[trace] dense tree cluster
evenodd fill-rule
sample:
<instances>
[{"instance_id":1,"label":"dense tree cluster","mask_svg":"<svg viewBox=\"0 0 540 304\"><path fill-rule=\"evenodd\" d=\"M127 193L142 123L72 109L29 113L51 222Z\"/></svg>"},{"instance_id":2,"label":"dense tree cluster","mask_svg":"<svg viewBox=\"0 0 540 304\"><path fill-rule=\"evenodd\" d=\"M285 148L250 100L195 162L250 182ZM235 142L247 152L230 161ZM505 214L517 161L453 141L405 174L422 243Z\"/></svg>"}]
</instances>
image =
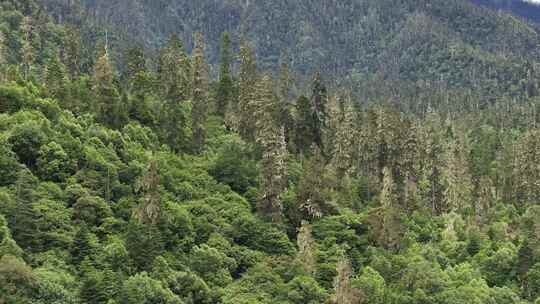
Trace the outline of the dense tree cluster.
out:
<instances>
[{"instance_id":1,"label":"dense tree cluster","mask_svg":"<svg viewBox=\"0 0 540 304\"><path fill-rule=\"evenodd\" d=\"M203 33L193 33L195 46L189 53L181 38L173 34L156 54L135 44L117 49L107 33L93 53L81 34L88 30L75 23L64 25L55 23L32 1L0 1L0 303L117 304L163 303L382 304L540 303L540 151L540 119L536 94L523 93L520 98L499 98L481 106L475 95L485 93L481 87L461 99L451 96L451 88L440 87L428 97L445 101L411 108L397 100L388 101L384 95L367 103L347 86L333 85L327 73L314 73L306 90L289 69L290 60L284 55L277 74L259 64L247 36L236 53L228 33L222 35L219 75L212 77ZM534 92L539 80L532 72L518 92ZM418 42L418 38L403 32L403 43ZM417 14L411 22L428 22L425 15ZM441 4L419 3L436 12ZM468 100L470 106L460 109L458 104ZM398 1L402 9L409 1ZM420 60L419 53L409 59Z\"/></svg>"}]
</instances>

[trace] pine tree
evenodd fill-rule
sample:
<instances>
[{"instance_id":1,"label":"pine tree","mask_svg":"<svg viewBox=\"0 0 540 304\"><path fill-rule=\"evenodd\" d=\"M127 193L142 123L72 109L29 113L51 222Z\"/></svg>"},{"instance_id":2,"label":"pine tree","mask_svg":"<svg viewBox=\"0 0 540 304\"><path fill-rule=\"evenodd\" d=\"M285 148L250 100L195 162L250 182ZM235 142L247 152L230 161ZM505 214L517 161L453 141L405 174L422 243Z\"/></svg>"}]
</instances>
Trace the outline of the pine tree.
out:
<instances>
[{"instance_id":1,"label":"pine tree","mask_svg":"<svg viewBox=\"0 0 540 304\"><path fill-rule=\"evenodd\" d=\"M259 204L259 210L264 214L269 216L275 221L280 220L282 207L280 197L286 185L286 179L285 164L287 152L283 128L279 124L277 120L277 100L272 91L272 81L269 76L265 76L256 85L256 95L249 105L255 110L254 114L256 130L256 138L263 150L263 181L261 197Z\"/></svg>"},{"instance_id":2,"label":"pine tree","mask_svg":"<svg viewBox=\"0 0 540 304\"><path fill-rule=\"evenodd\" d=\"M193 53L193 61L192 104L193 102L192 111L192 143L194 152L198 153L202 152L206 137L205 124L208 113L208 69L205 62L204 53L204 43L202 34L198 33L195 37L196 44Z\"/></svg>"},{"instance_id":3,"label":"pine tree","mask_svg":"<svg viewBox=\"0 0 540 304\"><path fill-rule=\"evenodd\" d=\"M323 133L327 125L327 117L326 106L328 101L327 90L325 86L322 81L320 73L317 73L313 81L312 88L312 98L311 102L313 119L313 140L316 145L324 152L323 141Z\"/></svg>"},{"instance_id":4,"label":"pine tree","mask_svg":"<svg viewBox=\"0 0 540 304\"><path fill-rule=\"evenodd\" d=\"M72 80L78 77L81 71L82 55L82 42L80 30L76 26L72 25L66 25L66 31L64 47L63 52L63 57L64 63Z\"/></svg>"},{"instance_id":5,"label":"pine tree","mask_svg":"<svg viewBox=\"0 0 540 304\"><path fill-rule=\"evenodd\" d=\"M33 47L32 42L33 29L32 20L30 17L26 16L23 20L21 28L23 33L23 39L22 44L21 53L22 61L21 59L22 66L24 73L24 79L27 81L30 75L31 68L35 60L35 51Z\"/></svg>"},{"instance_id":6,"label":"pine tree","mask_svg":"<svg viewBox=\"0 0 540 304\"><path fill-rule=\"evenodd\" d=\"M68 81L66 73L65 67L60 60L58 52L55 57L54 55L45 67L45 71L44 80L48 93L53 97L61 100L65 99L66 90L66 86Z\"/></svg>"},{"instance_id":7,"label":"pine tree","mask_svg":"<svg viewBox=\"0 0 540 304\"><path fill-rule=\"evenodd\" d=\"M295 147L294 128L295 128L292 108L293 104L291 102L291 93L292 81L287 60L283 59L280 66L279 77L278 93L279 101L279 123L284 127L285 139L288 145L290 151L295 151Z\"/></svg>"},{"instance_id":8,"label":"pine tree","mask_svg":"<svg viewBox=\"0 0 540 304\"><path fill-rule=\"evenodd\" d=\"M297 259L302 266L305 272L310 275L314 273L316 264L314 254L314 240L313 240L311 227L307 221L302 221L301 227L299 229L297 237L297 242L298 250Z\"/></svg>"},{"instance_id":9,"label":"pine tree","mask_svg":"<svg viewBox=\"0 0 540 304\"><path fill-rule=\"evenodd\" d=\"M299 153L306 155L311 151L311 147L314 140L313 132L313 128L314 124L313 119L310 100L304 96L300 96L296 103L296 122L295 141L295 145Z\"/></svg>"},{"instance_id":10,"label":"pine tree","mask_svg":"<svg viewBox=\"0 0 540 304\"><path fill-rule=\"evenodd\" d=\"M312 156L303 162L303 174L299 182L297 193L297 202L299 210L304 218L319 218L330 211L326 201L324 193L325 185L324 179L325 171L325 161L319 148L315 145L311 147L313 148Z\"/></svg>"},{"instance_id":11,"label":"pine tree","mask_svg":"<svg viewBox=\"0 0 540 304\"><path fill-rule=\"evenodd\" d=\"M0 82L4 81L5 76L5 72L8 61L7 55L7 50L4 32L0 31Z\"/></svg>"},{"instance_id":12,"label":"pine tree","mask_svg":"<svg viewBox=\"0 0 540 304\"><path fill-rule=\"evenodd\" d=\"M149 224L153 225L157 223L160 218L162 206L159 191L160 178L158 172L156 160L152 160L144 176L138 181L136 189L137 191L142 193L143 196L139 205L135 210L134 214L138 219L141 224Z\"/></svg>"},{"instance_id":13,"label":"pine tree","mask_svg":"<svg viewBox=\"0 0 540 304\"><path fill-rule=\"evenodd\" d=\"M254 88L257 81L257 68L255 60L255 56L252 49L243 41L240 48L240 55L239 89L238 114L235 118L239 121L238 126L233 126L245 140L252 141L254 140L255 121L252 114L254 110L251 106L255 93Z\"/></svg>"},{"instance_id":14,"label":"pine tree","mask_svg":"<svg viewBox=\"0 0 540 304\"><path fill-rule=\"evenodd\" d=\"M121 101L119 92L114 82L113 68L110 62L107 50L105 50L98 58L94 66L93 81L93 89L96 99L96 111L100 120L109 127L121 127L121 122L119 121L123 115L128 113L121 113L117 111L121 108L119 104Z\"/></svg>"},{"instance_id":15,"label":"pine tree","mask_svg":"<svg viewBox=\"0 0 540 304\"><path fill-rule=\"evenodd\" d=\"M334 293L333 304L353 304L358 303L359 298L358 295L358 291L351 286L352 268L350 263L348 259L343 254L336 266L337 275L334 280Z\"/></svg>"},{"instance_id":16,"label":"pine tree","mask_svg":"<svg viewBox=\"0 0 540 304\"><path fill-rule=\"evenodd\" d=\"M463 148L461 143L458 144L455 140L449 143L445 157L445 165L444 170L442 173L442 180L445 187L444 198L445 211L454 211L458 212L463 211L472 204L472 180L468 168L467 161L462 150Z\"/></svg>"},{"instance_id":17,"label":"pine tree","mask_svg":"<svg viewBox=\"0 0 540 304\"><path fill-rule=\"evenodd\" d=\"M338 179L342 179L351 168L353 166L354 152L356 145L356 139L358 136L355 124L355 111L351 102L350 99L346 99L344 105L340 109L340 117L335 136L334 155L333 163L337 170Z\"/></svg>"},{"instance_id":18,"label":"pine tree","mask_svg":"<svg viewBox=\"0 0 540 304\"><path fill-rule=\"evenodd\" d=\"M37 244L36 235L36 226L32 204L36 200L37 196L35 192L38 182L37 178L28 169L24 168L18 172L16 181L15 182L15 208L14 213L10 219L10 227L12 231L13 237L17 244L24 250L31 250Z\"/></svg>"},{"instance_id":19,"label":"pine tree","mask_svg":"<svg viewBox=\"0 0 540 304\"><path fill-rule=\"evenodd\" d=\"M125 75L125 79L129 82L131 87L133 86L133 81L137 74L146 72L146 60L142 46L137 45L130 48L126 51L125 60L126 70Z\"/></svg>"},{"instance_id":20,"label":"pine tree","mask_svg":"<svg viewBox=\"0 0 540 304\"><path fill-rule=\"evenodd\" d=\"M221 59L219 79L216 99L217 105L217 112L221 117L225 118L227 109L229 108L232 101L233 93L233 80L231 74L231 63L232 59L231 48L231 43L229 34L225 31L222 36L221 49Z\"/></svg>"},{"instance_id":21,"label":"pine tree","mask_svg":"<svg viewBox=\"0 0 540 304\"><path fill-rule=\"evenodd\" d=\"M161 94L170 104L176 104L188 100L191 95L190 91L192 78L191 63L189 58L186 53L182 41L174 33L169 39L165 47L160 52L159 64L158 69L159 81L161 88Z\"/></svg>"},{"instance_id":22,"label":"pine tree","mask_svg":"<svg viewBox=\"0 0 540 304\"><path fill-rule=\"evenodd\" d=\"M160 87L161 94L165 101L163 113L160 119L161 131L166 143L171 147L173 151L178 152L183 148L189 140L185 130L186 130L188 118L184 104L191 96L192 76L192 64L190 59L185 52L182 42L176 35L172 35L168 41L166 46L161 51L158 70L158 83Z\"/></svg>"}]
</instances>

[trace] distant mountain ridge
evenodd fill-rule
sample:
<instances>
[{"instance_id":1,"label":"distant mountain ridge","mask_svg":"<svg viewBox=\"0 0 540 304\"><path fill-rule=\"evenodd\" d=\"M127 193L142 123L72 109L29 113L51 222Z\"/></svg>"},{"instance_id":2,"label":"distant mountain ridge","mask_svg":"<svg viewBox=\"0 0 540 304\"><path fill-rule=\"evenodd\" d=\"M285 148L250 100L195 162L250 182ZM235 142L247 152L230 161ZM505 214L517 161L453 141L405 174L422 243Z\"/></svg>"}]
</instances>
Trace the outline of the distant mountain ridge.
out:
<instances>
[{"instance_id":1,"label":"distant mountain ridge","mask_svg":"<svg viewBox=\"0 0 540 304\"><path fill-rule=\"evenodd\" d=\"M329 76L343 76L358 82L373 81L356 91L367 92L375 84L381 87L371 96L379 96L388 92L387 83L392 83L392 87L408 86L398 91L416 92L419 85L422 89L443 86L460 91L478 91L481 96L522 95L524 84L540 72L533 69L539 59L540 38L537 27L506 13L500 13L475 4L489 4L487 0L458 0L454 1L432 0L379 0L375 1L345 0L274 0L225 0L158 0L154 1L132 0L82 0L78 3L72 0L42 0L56 18L66 19L65 7L78 7L92 24L102 25L106 24L154 49L162 45L172 33L178 34L188 50L191 49L193 32L201 31L207 42L207 56L210 63L219 63L220 36L225 31L232 33L233 45L237 48L240 40L246 39L256 52L259 67L264 70L275 69L283 59L299 74L309 77L318 70Z\"/></svg>"},{"instance_id":2,"label":"distant mountain ridge","mask_svg":"<svg viewBox=\"0 0 540 304\"><path fill-rule=\"evenodd\" d=\"M540 3L533 3L532 1L516 0L472 0L470 1L476 4L481 5L494 9L497 9L506 11L522 17L533 22L540 24Z\"/></svg>"}]
</instances>

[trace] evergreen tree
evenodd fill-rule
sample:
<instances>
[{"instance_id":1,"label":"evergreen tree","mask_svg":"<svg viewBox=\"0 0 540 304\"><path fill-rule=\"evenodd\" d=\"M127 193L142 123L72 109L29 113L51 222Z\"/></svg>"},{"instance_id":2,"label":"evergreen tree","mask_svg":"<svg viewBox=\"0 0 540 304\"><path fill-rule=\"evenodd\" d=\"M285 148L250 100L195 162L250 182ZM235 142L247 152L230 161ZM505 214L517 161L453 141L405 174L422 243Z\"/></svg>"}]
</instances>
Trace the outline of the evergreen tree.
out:
<instances>
[{"instance_id":1,"label":"evergreen tree","mask_svg":"<svg viewBox=\"0 0 540 304\"><path fill-rule=\"evenodd\" d=\"M121 105L120 106L121 100L120 95L114 81L113 68L109 59L108 51L106 49L98 58L94 66L93 81L93 89L96 100L96 105L95 105L98 116L103 123L111 127L120 127L127 113L120 113Z\"/></svg>"},{"instance_id":2,"label":"evergreen tree","mask_svg":"<svg viewBox=\"0 0 540 304\"><path fill-rule=\"evenodd\" d=\"M442 173L442 180L445 187L444 195L445 211L463 211L471 206L472 202L472 179L469 173L465 156L461 149L463 149L463 143L456 143L456 141L451 141L447 148L445 160L446 162L444 170Z\"/></svg>"},{"instance_id":3,"label":"evergreen tree","mask_svg":"<svg viewBox=\"0 0 540 304\"><path fill-rule=\"evenodd\" d=\"M196 44L193 53L193 60L192 103L192 142L194 153L201 153L204 146L206 134L205 125L208 113L208 80L208 71L204 56L204 43L202 34L198 33L195 37Z\"/></svg>"},{"instance_id":4,"label":"evergreen tree","mask_svg":"<svg viewBox=\"0 0 540 304\"><path fill-rule=\"evenodd\" d=\"M159 66L158 65L159 82L161 89L161 95L170 103L174 105L187 100L191 95L190 91L192 78L191 63L189 58L185 52L183 44L176 34L172 34L165 47L160 51Z\"/></svg>"},{"instance_id":5,"label":"evergreen tree","mask_svg":"<svg viewBox=\"0 0 540 304\"><path fill-rule=\"evenodd\" d=\"M129 82L131 87L133 85L132 83L137 74L146 72L146 60L142 46L137 45L130 48L126 51L125 58L125 64L126 68L125 75L125 79Z\"/></svg>"},{"instance_id":6,"label":"evergreen tree","mask_svg":"<svg viewBox=\"0 0 540 304\"><path fill-rule=\"evenodd\" d=\"M312 275L315 271L315 266L316 266L314 254L314 241L312 236L312 232L311 225L306 221L302 221L301 227L299 229L297 237L297 244L298 248L297 259L302 266L304 271L308 274Z\"/></svg>"},{"instance_id":7,"label":"evergreen tree","mask_svg":"<svg viewBox=\"0 0 540 304\"><path fill-rule=\"evenodd\" d=\"M231 74L231 65L232 61L231 46L230 35L225 31L222 36L221 49L221 54L220 71L217 92L216 100L217 104L217 113L225 119L227 108L228 110L232 101L234 91L233 88L233 80Z\"/></svg>"},{"instance_id":8,"label":"evergreen tree","mask_svg":"<svg viewBox=\"0 0 540 304\"><path fill-rule=\"evenodd\" d=\"M10 226L15 242L24 250L32 250L37 245L36 234L36 226L32 204L37 198L35 190L38 183L37 178L28 169L24 168L18 172L14 187L15 187L15 208L14 212L10 218Z\"/></svg>"},{"instance_id":9,"label":"evergreen tree","mask_svg":"<svg viewBox=\"0 0 540 304\"><path fill-rule=\"evenodd\" d=\"M328 102L327 90L325 86L322 81L320 73L317 73L313 81L312 88L312 98L311 102L313 119L313 142L324 152L323 141L323 134L327 125L327 117L326 106Z\"/></svg>"},{"instance_id":10,"label":"evergreen tree","mask_svg":"<svg viewBox=\"0 0 540 304\"><path fill-rule=\"evenodd\" d=\"M254 52L244 40L240 47L240 61L239 84L238 112L236 117L232 118L238 120L238 126L233 126L245 140L251 141L254 140L255 121L252 114L255 110L251 108L252 101L254 98L255 93L254 89L257 81L257 69Z\"/></svg>"},{"instance_id":11,"label":"evergreen tree","mask_svg":"<svg viewBox=\"0 0 540 304\"><path fill-rule=\"evenodd\" d=\"M314 122L313 121L312 109L310 100L304 96L300 96L296 103L296 118L295 145L299 152L304 155L309 154L312 144L314 140L313 131Z\"/></svg>"},{"instance_id":12,"label":"evergreen tree","mask_svg":"<svg viewBox=\"0 0 540 304\"><path fill-rule=\"evenodd\" d=\"M45 67L44 81L46 85L46 89L49 94L54 98L58 99L62 101L65 99L66 89L68 80L66 74L65 67L61 61L58 53L54 55Z\"/></svg>"},{"instance_id":13,"label":"evergreen tree","mask_svg":"<svg viewBox=\"0 0 540 304\"><path fill-rule=\"evenodd\" d=\"M182 42L176 35L172 35L165 46L161 51L158 70L158 83L160 87L161 95L165 100L164 109L160 119L161 131L166 143L176 152L184 148L188 140L186 130L188 118L186 108L184 103L191 97L192 81L192 64L184 49ZM142 79L140 74L138 79Z\"/></svg>"},{"instance_id":14,"label":"evergreen tree","mask_svg":"<svg viewBox=\"0 0 540 304\"><path fill-rule=\"evenodd\" d=\"M338 124L334 142L335 142L333 155L334 155L333 163L337 170L338 178L341 180L351 168L353 165L354 155L356 143L356 138L358 137L355 122L355 111L351 102L350 99L346 99L345 104L340 109L340 120Z\"/></svg>"},{"instance_id":15,"label":"evergreen tree","mask_svg":"<svg viewBox=\"0 0 540 304\"><path fill-rule=\"evenodd\" d=\"M65 41L63 51L63 57L64 63L72 80L78 77L81 71L81 65L83 61L82 54L82 43L81 34L79 28L73 25L67 25L66 30Z\"/></svg>"},{"instance_id":16,"label":"evergreen tree","mask_svg":"<svg viewBox=\"0 0 540 304\"><path fill-rule=\"evenodd\" d=\"M292 81L289 68L287 61L284 58L280 66L279 77L278 93L279 101L279 123L284 127L285 139L288 145L290 151L296 151L294 146L295 142L294 134L295 128L292 108L293 104L291 102L291 89L293 81Z\"/></svg>"},{"instance_id":17,"label":"evergreen tree","mask_svg":"<svg viewBox=\"0 0 540 304\"><path fill-rule=\"evenodd\" d=\"M269 216L275 221L280 220L282 207L280 197L286 185L286 179L285 164L287 151L283 131L277 120L277 100L272 90L272 81L269 76L265 76L256 85L256 95L255 99L251 101L250 107L255 110L254 116L255 120L257 141L261 146L263 150L263 161L262 159L263 170L262 191L259 206L259 210L264 214Z\"/></svg>"},{"instance_id":18,"label":"evergreen tree","mask_svg":"<svg viewBox=\"0 0 540 304\"><path fill-rule=\"evenodd\" d=\"M24 79L27 80L29 79L31 69L34 63L36 55L32 43L32 39L34 34L34 30L31 17L27 16L23 18L23 21L21 27L23 38L21 52L21 58L22 58L21 62L24 74Z\"/></svg>"},{"instance_id":19,"label":"evergreen tree","mask_svg":"<svg viewBox=\"0 0 540 304\"><path fill-rule=\"evenodd\" d=\"M358 303L358 291L351 286L352 268L348 259L343 255L338 262L336 266L336 270L337 274L334 280L334 293L333 304L351 304Z\"/></svg>"},{"instance_id":20,"label":"evergreen tree","mask_svg":"<svg viewBox=\"0 0 540 304\"><path fill-rule=\"evenodd\" d=\"M153 225L157 223L161 216L161 209L162 209L159 191L160 178L157 169L157 164L155 160L152 160L149 165L145 174L138 182L136 190L142 193L142 197L138 207L135 210L134 214L142 224L151 224Z\"/></svg>"},{"instance_id":21,"label":"evergreen tree","mask_svg":"<svg viewBox=\"0 0 540 304\"><path fill-rule=\"evenodd\" d=\"M4 81L5 73L7 66L8 63L6 41L4 33L0 30L0 82Z\"/></svg>"},{"instance_id":22,"label":"evergreen tree","mask_svg":"<svg viewBox=\"0 0 540 304\"><path fill-rule=\"evenodd\" d=\"M325 186L324 176L325 174L325 161L320 150L317 146L313 146L312 156L303 162L303 173L298 185L297 196L297 205L304 218L319 218L331 211L330 207L327 203L324 192Z\"/></svg>"}]
</instances>

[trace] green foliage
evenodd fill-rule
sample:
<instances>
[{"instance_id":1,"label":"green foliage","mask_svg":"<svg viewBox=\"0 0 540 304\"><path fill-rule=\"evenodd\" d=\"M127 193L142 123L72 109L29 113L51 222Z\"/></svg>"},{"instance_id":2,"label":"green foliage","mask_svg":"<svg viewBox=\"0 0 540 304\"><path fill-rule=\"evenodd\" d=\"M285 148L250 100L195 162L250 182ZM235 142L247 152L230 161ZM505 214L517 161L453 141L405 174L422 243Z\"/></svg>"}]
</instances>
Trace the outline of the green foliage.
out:
<instances>
[{"instance_id":1,"label":"green foliage","mask_svg":"<svg viewBox=\"0 0 540 304\"><path fill-rule=\"evenodd\" d=\"M266 303L270 304L317 303L449 303L526 304L540 298L539 155L536 29L516 19L470 6L463 1L257 1L252 3L192 1L176 8L178 2L116 1L112 10L109 2L43 1L57 20L74 24L57 24L33 0L0 2L0 261L0 303L126 303ZM136 37L165 42L161 33L181 20L186 37L172 36L157 53L124 38L151 14L160 28L139 27ZM209 65L218 61L215 48L226 13L231 34L237 26L232 17L241 15L243 39L223 33L219 70ZM122 16L125 32L97 21L105 10L113 22ZM268 69L280 58L279 80L274 82ZM201 28L209 46L204 48L201 34L192 39L191 28ZM78 4L89 13L78 15ZM240 39L239 57L233 53Z\"/></svg>"}]
</instances>

